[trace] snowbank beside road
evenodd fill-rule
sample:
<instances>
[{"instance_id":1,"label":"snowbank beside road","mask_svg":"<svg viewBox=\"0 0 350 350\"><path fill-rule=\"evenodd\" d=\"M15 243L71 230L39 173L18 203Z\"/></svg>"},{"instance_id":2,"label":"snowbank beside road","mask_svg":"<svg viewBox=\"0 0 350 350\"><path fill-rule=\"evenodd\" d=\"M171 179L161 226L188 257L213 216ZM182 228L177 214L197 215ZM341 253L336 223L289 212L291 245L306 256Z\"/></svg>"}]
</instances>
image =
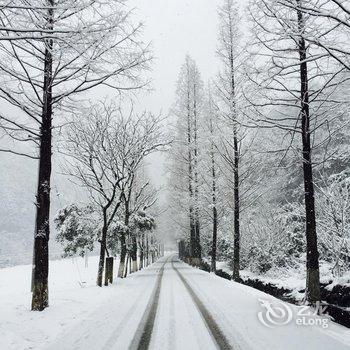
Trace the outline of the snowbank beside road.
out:
<instances>
[{"instance_id":1,"label":"snowbank beside road","mask_svg":"<svg viewBox=\"0 0 350 350\"><path fill-rule=\"evenodd\" d=\"M89 313L114 296L116 285L105 288L96 287L96 281L98 262L98 257L89 257L87 268L83 258L77 258L51 261L49 281L50 307L42 312L30 312L31 295L30 290L32 265L26 265L0 269L0 349L12 350L33 349L40 349L78 322L87 317ZM118 267L118 263L116 259L115 272Z\"/></svg>"}]
</instances>

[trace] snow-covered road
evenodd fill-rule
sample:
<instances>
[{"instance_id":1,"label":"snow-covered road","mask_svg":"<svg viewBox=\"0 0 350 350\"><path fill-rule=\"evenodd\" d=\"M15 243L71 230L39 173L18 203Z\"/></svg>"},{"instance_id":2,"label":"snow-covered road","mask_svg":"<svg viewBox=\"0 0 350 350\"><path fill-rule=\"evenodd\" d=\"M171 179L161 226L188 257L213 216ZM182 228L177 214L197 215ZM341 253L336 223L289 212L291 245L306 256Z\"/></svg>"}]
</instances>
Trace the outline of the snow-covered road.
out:
<instances>
[{"instance_id":1,"label":"snow-covered road","mask_svg":"<svg viewBox=\"0 0 350 350\"><path fill-rule=\"evenodd\" d=\"M274 298L248 287L228 281L191 267L177 260L175 254L162 259L147 269L136 274L125 284L116 289L115 298L107 302L92 313L88 317L48 346L47 349L55 350L68 349L144 349L148 348L160 350L169 349L236 349L330 349L350 349L349 330L331 323L326 330L319 326L297 325L294 321L298 308L289 306L293 311L294 319L286 325L280 325L270 328L260 322L257 314L263 310L258 299L277 302Z\"/></svg>"},{"instance_id":2,"label":"snow-covered road","mask_svg":"<svg viewBox=\"0 0 350 350\"><path fill-rule=\"evenodd\" d=\"M0 270L0 282L12 277L12 284L0 283L0 349L13 350L45 349L56 350L88 350L111 349L122 350L132 349L181 350L240 349L299 350L303 349L332 350L350 349L350 330L331 322L327 328L323 328L319 325L297 324L300 308L282 302L262 292L191 267L177 260L176 254L170 254L143 270L135 273L122 280L118 279L113 286L103 289L94 286L97 259L92 257L87 270L79 260L73 264L70 260L64 260L52 262L51 306L42 313L32 313L26 304L30 298L27 293L20 292L28 281L19 288L19 281L29 276L30 268L24 266ZM265 325L259 320L258 315L266 316L266 310L261 304L261 300L289 311L291 319L273 318L276 325L270 324ZM85 280L85 288L73 283L74 269L76 263L80 263L78 277ZM315 322L315 317L305 318Z\"/></svg>"}]
</instances>

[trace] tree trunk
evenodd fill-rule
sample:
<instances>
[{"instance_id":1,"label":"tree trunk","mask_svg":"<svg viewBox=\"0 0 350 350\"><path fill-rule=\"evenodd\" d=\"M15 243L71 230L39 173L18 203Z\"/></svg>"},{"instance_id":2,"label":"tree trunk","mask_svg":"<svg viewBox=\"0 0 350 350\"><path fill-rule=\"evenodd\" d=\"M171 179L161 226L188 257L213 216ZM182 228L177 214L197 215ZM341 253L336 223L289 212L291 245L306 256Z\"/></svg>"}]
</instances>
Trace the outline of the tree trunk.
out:
<instances>
[{"instance_id":1,"label":"tree trunk","mask_svg":"<svg viewBox=\"0 0 350 350\"><path fill-rule=\"evenodd\" d=\"M143 248L141 248L140 251L140 270L144 268L144 255Z\"/></svg>"},{"instance_id":2,"label":"tree trunk","mask_svg":"<svg viewBox=\"0 0 350 350\"><path fill-rule=\"evenodd\" d=\"M123 271L123 278L126 278L128 273L128 266L130 257L128 253L126 257L125 269Z\"/></svg>"},{"instance_id":3,"label":"tree trunk","mask_svg":"<svg viewBox=\"0 0 350 350\"><path fill-rule=\"evenodd\" d=\"M193 163L192 150L192 140L191 105L191 100L190 93L191 89L189 76L190 76L189 66L187 72L188 76L187 97L187 136L188 158L188 179L189 201L189 212L190 234L190 254L191 264L194 263L193 259L195 259L196 253L196 236L195 217L195 213L193 205L194 198L193 183L192 185L193 177L193 166L192 161Z\"/></svg>"},{"instance_id":4,"label":"tree trunk","mask_svg":"<svg viewBox=\"0 0 350 350\"><path fill-rule=\"evenodd\" d=\"M132 239L132 250L131 254L132 260L132 270L129 272L134 272L138 271L137 253L137 238L135 235Z\"/></svg>"},{"instance_id":5,"label":"tree trunk","mask_svg":"<svg viewBox=\"0 0 350 350\"><path fill-rule=\"evenodd\" d=\"M123 278L124 276L125 263L127 251L126 242L126 234L127 233L123 232L120 239L121 241L121 246L120 263L118 271L118 277ZM125 198L125 204L124 202L125 208L125 214L124 221L125 227L127 227L128 229L129 223L129 203Z\"/></svg>"},{"instance_id":6,"label":"tree trunk","mask_svg":"<svg viewBox=\"0 0 350 350\"><path fill-rule=\"evenodd\" d=\"M190 261L192 265L193 263L193 262L196 252L196 232L194 216L194 211L192 205L191 205L189 210L190 228Z\"/></svg>"},{"instance_id":7,"label":"tree trunk","mask_svg":"<svg viewBox=\"0 0 350 350\"><path fill-rule=\"evenodd\" d=\"M216 267L217 247L217 231L218 225L217 210L216 185L216 173L215 164L214 151L213 149L214 147L212 143L211 150L212 172L212 190L213 220L213 234L212 238L211 259L211 270L212 272L216 272Z\"/></svg>"},{"instance_id":8,"label":"tree trunk","mask_svg":"<svg viewBox=\"0 0 350 350\"><path fill-rule=\"evenodd\" d=\"M155 262L154 247L154 240L152 236L151 239L151 263L153 264Z\"/></svg>"},{"instance_id":9,"label":"tree trunk","mask_svg":"<svg viewBox=\"0 0 350 350\"><path fill-rule=\"evenodd\" d=\"M178 243L178 256L180 260L183 260L184 258L184 247L183 240L180 240Z\"/></svg>"},{"instance_id":10,"label":"tree trunk","mask_svg":"<svg viewBox=\"0 0 350 350\"><path fill-rule=\"evenodd\" d=\"M97 285L102 288L103 280L103 275L105 260L106 249L107 233L107 221L106 212L104 208L104 214L103 212L104 220L104 225L102 229L102 233L100 241L100 250L99 263L97 279Z\"/></svg>"},{"instance_id":11,"label":"tree trunk","mask_svg":"<svg viewBox=\"0 0 350 350\"><path fill-rule=\"evenodd\" d=\"M139 248L140 254L140 270L144 268L145 266L144 262L145 256L145 236L143 233L140 238L140 244Z\"/></svg>"},{"instance_id":12,"label":"tree trunk","mask_svg":"<svg viewBox=\"0 0 350 350\"><path fill-rule=\"evenodd\" d=\"M192 176L192 160L191 151L189 148L189 195L190 201L189 210L190 232L190 255L191 259L194 259L196 255L196 234L195 219L195 215L193 205L193 197ZM191 138L189 134L189 143Z\"/></svg>"},{"instance_id":13,"label":"tree trunk","mask_svg":"<svg viewBox=\"0 0 350 350\"><path fill-rule=\"evenodd\" d=\"M121 247L120 258L120 262L118 270L118 276L119 278L123 278L124 277L124 273L125 267L127 250L126 247L126 240L125 233L122 233L120 239Z\"/></svg>"},{"instance_id":14,"label":"tree trunk","mask_svg":"<svg viewBox=\"0 0 350 350\"><path fill-rule=\"evenodd\" d=\"M195 266L199 266L201 262L201 253L200 232L199 209L198 203L199 205L199 191L198 168L198 158L199 154L198 143L198 126L197 103L197 88L195 83L193 89L193 103L194 125L194 189L195 211L195 249L193 258L195 258L193 262Z\"/></svg>"},{"instance_id":15,"label":"tree trunk","mask_svg":"<svg viewBox=\"0 0 350 350\"><path fill-rule=\"evenodd\" d=\"M146 236L146 248L145 265L148 266L149 264L149 238L150 237Z\"/></svg>"},{"instance_id":16,"label":"tree trunk","mask_svg":"<svg viewBox=\"0 0 350 350\"><path fill-rule=\"evenodd\" d=\"M105 286L109 286L108 285L113 283L113 272L114 258L112 257L107 257L106 260L105 277Z\"/></svg>"},{"instance_id":17,"label":"tree trunk","mask_svg":"<svg viewBox=\"0 0 350 350\"><path fill-rule=\"evenodd\" d=\"M34 261L32 280L32 311L41 311L48 307L48 284L49 262L49 251L50 221L50 190L52 162L52 66L52 52L53 42L50 38L46 43L44 68L43 103L42 120L40 138L39 166L38 183L36 201L36 215L33 263ZM53 29L53 0L47 0L50 7L48 11L48 29Z\"/></svg>"},{"instance_id":18,"label":"tree trunk","mask_svg":"<svg viewBox=\"0 0 350 350\"><path fill-rule=\"evenodd\" d=\"M240 280L240 208L239 185L239 151L237 123L236 98L235 74L234 59L234 33L232 32L232 28L233 24L231 23L232 19L230 17L230 27L229 25L230 33L230 54L229 58L230 62L230 75L231 93L230 91L231 103L230 107L231 109L231 114L233 125L233 132L234 154L234 245L233 268L233 274L232 276L233 280L238 281Z\"/></svg>"},{"instance_id":19,"label":"tree trunk","mask_svg":"<svg viewBox=\"0 0 350 350\"><path fill-rule=\"evenodd\" d=\"M156 259L158 260L160 257L160 246L158 242L156 252Z\"/></svg>"},{"instance_id":20,"label":"tree trunk","mask_svg":"<svg viewBox=\"0 0 350 350\"><path fill-rule=\"evenodd\" d=\"M234 205L235 203L234 210L234 249L233 270L233 280L238 281L240 280L240 208L239 185L239 155L238 140L237 131L235 127L234 134L234 146L235 160L234 169Z\"/></svg>"},{"instance_id":21,"label":"tree trunk","mask_svg":"<svg viewBox=\"0 0 350 350\"><path fill-rule=\"evenodd\" d=\"M313 176L311 148L310 127L309 92L308 79L308 74L306 46L305 39L301 36L299 43L300 69L301 87L301 107L302 129L303 159L304 188L305 196L306 226L306 243L307 247L306 262L307 273L306 282L306 299L309 303L314 304L320 300L320 288L319 265L319 256L317 242L317 237L315 211L314 187ZM298 22L300 34L304 32L304 20L302 11L298 10ZM300 0L297 0L299 7L300 5Z\"/></svg>"},{"instance_id":22,"label":"tree trunk","mask_svg":"<svg viewBox=\"0 0 350 350\"><path fill-rule=\"evenodd\" d=\"M196 208L195 215L196 219L195 220L195 244L194 255L192 259L192 264L195 266L200 266L202 260L201 259L201 253L200 234L200 228L199 217L198 208Z\"/></svg>"}]
</instances>

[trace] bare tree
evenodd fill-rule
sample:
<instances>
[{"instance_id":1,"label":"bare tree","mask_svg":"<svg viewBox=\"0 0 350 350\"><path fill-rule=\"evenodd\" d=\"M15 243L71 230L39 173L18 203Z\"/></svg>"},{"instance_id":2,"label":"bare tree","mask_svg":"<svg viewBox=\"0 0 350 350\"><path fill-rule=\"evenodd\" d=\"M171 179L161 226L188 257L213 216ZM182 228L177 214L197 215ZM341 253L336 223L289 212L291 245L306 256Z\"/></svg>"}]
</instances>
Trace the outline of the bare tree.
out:
<instances>
[{"instance_id":1,"label":"bare tree","mask_svg":"<svg viewBox=\"0 0 350 350\"><path fill-rule=\"evenodd\" d=\"M308 39L312 36L317 41L319 31L313 20L302 11L304 0L284 1L259 0L258 2L251 2L249 9L253 24L254 40L251 44L251 52L256 63L255 67L248 76L253 84L248 87L256 92L248 97L250 106L255 106L247 112L246 117L251 120L254 114L255 118L253 125L279 129L290 144L286 146L287 151L291 149L296 151L301 162L304 186L304 193L306 224L307 265L306 298L308 302L314 303L320 299L319 272L319 256L317 242L314 190L312 151L324 146L332 135L334 122L341 114L340 102L335 97L339 84L344 81L343 68L336 65L329 64L328 58L321 53L319 48ZM296 140L296 135L300 135L300 140ZM322 135L321 130L325 131Z\"/></svg>"},{"instance_id":2,"label":"bare tree","mask_svg":"<svg viewBox=\"0 0 350 350\"><path fill-rule=\"evenodd\" d=\"M140 185L137 181L139 172L145 159L152 153L165 148L170 143L163 130L163 121L162 117L146 112L136 115L132 107L126 117L124 116L121 121L123 133L118 139L118 147L123 150L123 160L125 163L125 169L126 173L125 178L119 185L124 207L124 224L128 227L130 223L130 216L138 210L140 205L149 206L148 198L145 194L147 188L149 184L148 181ZM127 249L126 235L122 233L121 240L121 249L120 262L118 276L123 278L125 268ZM137 241L132 236L132 252L133 270L137 271Z\"/></svg>"},{"instance_id":3,"label":"bare tree","mask_svg":"<svg viewBox=\"0 0 350 350\"><path fill-rule=\"evenodd\" d=\"M177 117L177 124L174 131L175 139L171 152L172 164L170 172L176 179L172 185L172 195L174 202L174 206L172 210L178 209L181 216L185 211L189 224L190 252L191 263L195 265L201 264L200 226L199 197L200 185L199 167L200 153L199 151L200 139L199 131L200 129L203 99L203 86L198 69L193 59L187 56L180 72L177 87L176 101L172 110L172 114ZM174 200L179 195L179 200Z\"/></svg>"},{"instance_id":4,"label":"bare tree","mask_svg":"<svg viewBox=\"0 0 350 350\"><path fill-rule=\"evenodd\" d=\"M70 159L70 167L69 175L78 180L79 184L88 190L91 199L95 205L99 208L103 221L100 238L100 252L99 265L97 279L97 285L102 287L102 282L105 258L107 247L107 235L108 229L113 222L122 203L122 197L119 189L121 182L126 178L126 164L123 158L123 150L117 147L117 140L123 131L114 107L103 104L93 106L89 112L83 119L81 115L76 116L76 121L70 125L67 135L66 151Z\"/></svg>"},{"instance_id":5,"label":"bare tree","mask_svg":"<svg viewBox=\"0 0 350 350\"><path fill-rule=\"evenodd\" d=\"M137 236L138 245L140 262L140 269L141 269L147 266L147 261L145 261L145 257L150 253L145 249L150 246L146 244L150 237L149 237L152 232L156 227L154 217L150 216L143 210L139 210L133 217L133 225L135 233Z\"/></svg>"},{"instance_id":6,"label":"bare tree","mask_svg":"<svg viewBox=\"0 0 350 350\"><path fill-rule=\"evenodd\" d=\"M301 2L299 9L303 14L315 23L315 28L317 28L317 36L313 34L307 37L307 41L312 43L322 49L322 55L333 59L348 70L350 70L350 47L349 43L350 35L350 7L347 0L327 0L323 1L319 0L312 0L305 2ZM293 10L295 7L295 1L287 0L279 0L279 2Z\"/></svg>"},{"instance_id":7,"label":"bare tree","mask_svg":"<svg viewBox=\"0 0 350 350\"><path fill-rule=\"evenodd\" d=\"M124 198L126 204L125 208L129 211L125 213L134 223L129 224L131 228L129 231L131 242L131 250L128 252L132 262L130 273L135 272L139 269L137 258L138 248L140 248L140 268L142 268L145 245L143 241L149 237L144 233L153 229L153 226L149 228L147 224L149 223L145 212L156 204L158 197L158 193L151 184L151 182L147 176L143 164L140 165L136 172L133 180ZM146 226L144 232L142 225L142 216L144 218ZM135 227L135 220L137 221L137 225Z\"/></svg>"},{"instance_id":8,"label":"bare tree","mask_svg":"<svg viewBox=\"0 0 350 350\"><path fill-rule=\"evenodd\" d=\"M90 111L84 111L85 119L81 114L76 116L75 121L70 125L65 148L68 156L72 159L69 174L88 190L92 200L100 209L103 219L100 242L101 246L97 284L102 287L102 280L105 256L107 244L107 235L108 229L117 216L122 216L121 207L124 206L124 224L127 229L130 224L130 217L142 208L152 207L155 198L146 190L150 182L139 184L137 175L144 160L148 155L164 147L167 143L162 130L161 118L145 112L138 115L134 114L133 108L128 112L114 104L104 102L90 107ZM120 271L124 271L126 252L126 232L120 232L121 254ZM137 269L137 262L134 256L138 252L133 250L132 258L135 272ZM136 240L131 243L137 244Z\"/></svg>"},{"instance_id":9,"label":"bare tree","mask_svg":"<svg viewBox=\"0 0 350 350\"><path fill-rule=\"evenodd\" d=\"M138 217L138 229L133 240L133 272L137 271L138 269L143 267L143 260L145 247L144 240L148 238L146 233L153 230L155 227L155 225L151 225L147 217L146 213L149 209L154 208L157 202L158 198L158 192L152 185L150 180L147 176L145 170L141 168L138 172L135 185L133 200L133 209L134 221L136 216ZM139 246L140 262L140 266L137 266L137 252ZM142 226L142 222L144 219L145 227Z\"/></svg>"},{"instance_id":10,"label":"bare tree","mask_svg":"<svg viewBox=\"0 0 350 350\"><path fill-rule=\"evenodd\" d=\"M332 272L335 277L340 276L349 269L350 263L350 237L348 233L349 222L350 191L348 172L344 171L329 177L322 176L322 181L315 186L318 195L316 203L317 213L317 220L320 233L320 253L324 256L325 260L332 263Z\"/></svg>"},{"instance_id":11,"label":"bare tree","mask_svg":"<svg viewBox=\"0 0 350 350\"><path fill-rule=\"evenodd\" d=\"M133 25L131 21L131 13L127 8L124 1L80 0L36 0L29 2L24 0L9 1L0 6L0 69L3 83L0 89L0 96L3 103L16 109L17 113L0 113L0 125L7 134L16 140L33 142L38 148L38 154L24 154L13 149L2 149L4 151L27 156L39 160L38 187L37 191L33 278L33 291L32 310L42 310L48 306L48 251L50 212L50 195L52 136L53 127L60 125L54 116L54 110L63 112L78 93L85 92L99 85L103 85L120 91L138 88L145 84L139 78L141 71L146 68L150 58L148 50L139 38L142 28L141 24Z\"/></svg>"},{"instance_id":12,"label":"bare tree","mask_svg":"<svg viewBox=\"0 0 350 350\"><path fill-rule=\"evenodd\" d=\"M211 193L212 221L212 233L211 256L211 271L216 273L217 247L218 221L218 171L217 158L218 154L216 146L217 142L217 130L218 130L215 126L215 118L218 118L219 113L213 101L211 90L211 86L209 84L208 91L207 104L207 108L206 115L207 113L206 124L209 138L208 153L210 161L210 173L211 183L210 185L211 189L210 193Z\"/></svg>"},{"instance_id":13,"label":"bare tree","mask_svg":"<svg viewBox=\"0 0 350 350\"><path fill-rule=\"evenodd\" d=\"M223 65L223 69L219 77L218 88L222 98L227 107L226 118L228 122L228 126L232 131L232 143L230 140L224 147L226 150L231 149L230 145L232 145L233 157L234 161L233 165L234 207L234 234L233 279L237 281L240 279L240 190L239 186L240 180L240 145L237 100L237 89L238 71L240 54L238 21L239 15L237 2L234 0L225 0L223 6L220 7L218 12L220 24L219 39L219 45L218 54ZM228 161L232 157L223 150L224 159Z\"/></svg>"}]
</instances>

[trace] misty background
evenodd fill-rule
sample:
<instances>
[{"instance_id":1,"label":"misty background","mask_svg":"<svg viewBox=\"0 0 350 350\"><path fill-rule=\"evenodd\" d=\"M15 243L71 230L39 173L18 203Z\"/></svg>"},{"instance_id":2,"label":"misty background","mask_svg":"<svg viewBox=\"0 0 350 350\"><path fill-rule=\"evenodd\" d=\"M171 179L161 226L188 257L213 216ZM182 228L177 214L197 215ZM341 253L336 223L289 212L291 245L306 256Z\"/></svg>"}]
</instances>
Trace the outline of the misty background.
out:
<instances>
[{"instance_id":1,"label":"misty background","mask_svg":"<svg viewBox=\"0 0 350 350\"><path fill-rule=\"evenodd\" d=\"M218 69L218 61L216 56L217 34L217 8L220 4L220 0L130 0L127 5L135 11L134 20L145 23L144 36L145 43L150 41L154 56L154 60L150 74L152 81L151 90L137 95L136 101L138 110L148 110L156 114L168 115L170 109L174 99L177 77L186 54L190 54L197 63L202 74L203 81L214 77ZM37 161L22 157L0 152L0 266L31 262L35 215L34 207L37 175ZM82 200L85 195L81 189L72 184L66 176L62 174L62 158L54 144L54 151L52 181L52 202L51 221L61 207L70 203ZM166 154L158 153L149 158L149 173L155 186L160 189L160 204L166 211ZM51 258L58 258L61 254L61 248L55 241L55 231L52 224L50 254ZM16 144L6 138L0 139L1 145L10 148ZM102 91L96 90L92 91L92 98L97 97ZM164 232L165 237L171 237L171 232ZM23 144L19 147L24 151L27 146ZM4 107L0 102L0 109Z\"/></svg>"}]
</instances>

